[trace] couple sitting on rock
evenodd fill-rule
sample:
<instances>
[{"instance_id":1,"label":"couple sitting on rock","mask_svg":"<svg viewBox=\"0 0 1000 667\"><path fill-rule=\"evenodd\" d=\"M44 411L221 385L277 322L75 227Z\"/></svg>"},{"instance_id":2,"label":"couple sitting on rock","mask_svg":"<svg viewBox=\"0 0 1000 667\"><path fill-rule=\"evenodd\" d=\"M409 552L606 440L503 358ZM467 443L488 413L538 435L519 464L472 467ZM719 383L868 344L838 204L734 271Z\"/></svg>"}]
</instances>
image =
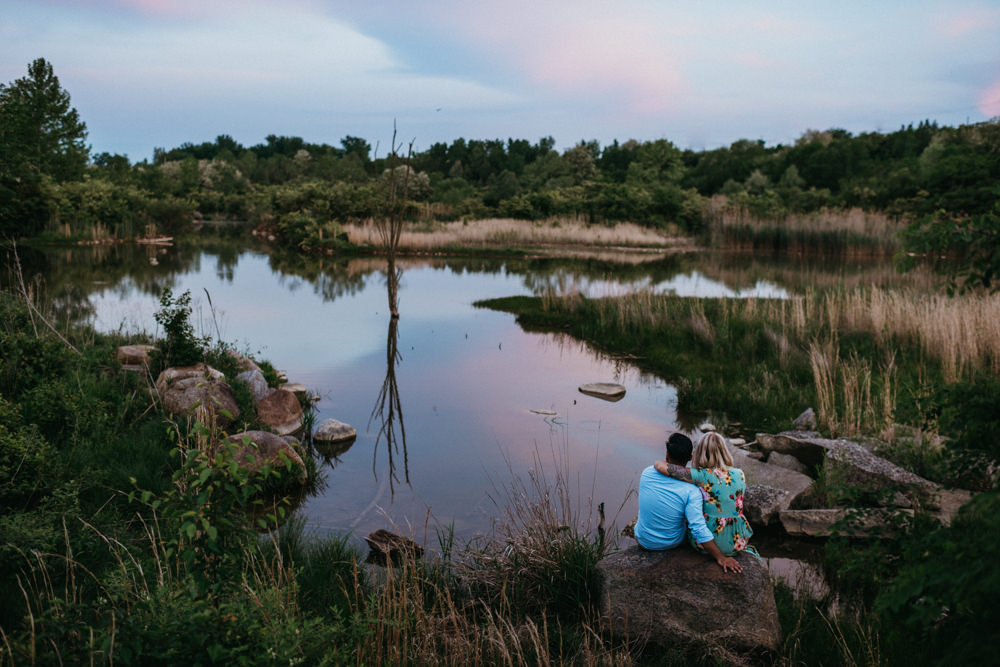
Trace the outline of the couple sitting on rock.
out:
<instances>
[{"instance_id":1,"label":"couple sitting on rock","mask_svg":"<svg viewBox=\"0 0 1000 667\"><path fill-rule=\"evenodd\" d=\"M742 568L733 555L740 551L747 551L759 557L748 543L753 531L743 514L743 495L746 485L743 471L735 467L723 436L711 431L701 438L692 460L692 441L681 433L673 433L666 443L666 460L657 462L643 471L639 484L638 499L639 511L633 534L641 547L654 551L671 549L681 544L686 536L695 549L714 558L724 571L742 572ZM690 459L692 468L685 467Z\"/></svg>"}]
</instances>

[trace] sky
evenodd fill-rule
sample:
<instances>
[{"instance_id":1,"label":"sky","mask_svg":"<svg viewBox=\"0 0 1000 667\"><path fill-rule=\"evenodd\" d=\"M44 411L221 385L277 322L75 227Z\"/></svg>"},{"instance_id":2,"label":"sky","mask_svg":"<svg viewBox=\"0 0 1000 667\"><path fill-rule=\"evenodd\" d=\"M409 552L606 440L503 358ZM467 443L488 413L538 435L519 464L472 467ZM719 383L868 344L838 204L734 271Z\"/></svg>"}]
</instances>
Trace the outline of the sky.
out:
<instances>
[{"instance_id":1,"label":"sky","mask_svg":"<svg viewBox=\"0 0 1000 667\"><path fill-rule=\"evenodd\" d=\"M560 150L582 141L669 140L681 148L712 149L742 139L789 144L809 129L843 128L851 132L889 131L927 119L951 126L1000 116L1000 0L783 1L729 0L358 0L0 0L0 81L8 83L26 74L28 62L46 57L88 128L91 151L127 154L134 162L151 158L154 149L212 140L225 133L247 146L263 142L268 134L300 136L308 142L338 145L345 135L363 137L385 154L395 123L399 137L419 150L458 139L554 138Z\"/></svg>"}]
</instances>

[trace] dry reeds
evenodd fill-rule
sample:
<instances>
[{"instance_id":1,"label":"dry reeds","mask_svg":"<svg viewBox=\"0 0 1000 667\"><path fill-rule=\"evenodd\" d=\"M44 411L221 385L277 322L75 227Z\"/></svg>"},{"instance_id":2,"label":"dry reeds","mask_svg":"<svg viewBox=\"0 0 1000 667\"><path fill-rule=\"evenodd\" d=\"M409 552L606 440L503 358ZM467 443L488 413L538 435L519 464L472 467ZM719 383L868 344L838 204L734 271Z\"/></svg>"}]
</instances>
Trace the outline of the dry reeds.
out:
<instances>
[{"instance_id":1,"label":"dry reeds","mask_svg":"<svg viewBox=\"0 0 1000 667\"><path fill-rule=\"evenodd\" d=\"M577 220L566 220L537 222L509 219L487 219L463 222L434 223L430 225L410 226L399 233L398 248L402 250L423 251L455 247L503 247L552 244L578 246L597 246L643 248L661 248L689 244L686 240L649 228L629 223L621 223L611 226L585 223ZM377 226L372 224L344 225L350 241L356 244L380 245L381 241Z\"/></svg>"},{"instance_id":2,"label":"dry reeds","mask_svg":"<svg viewBox=\"0 0 1000 667\"><path fill-rule=\"evenodd\" d=\"M880 212L865 211L859 208L843 210L821 210L809 213L794 213L779 217L762 217L751 214L746 208L731 205L724 196L716 196L707 204L705 216L714 236L730 247L792 249L810 249L845 252L866 252L893 253L899 248L898 234L905 224Z\"/></svg>"}]
</instances>

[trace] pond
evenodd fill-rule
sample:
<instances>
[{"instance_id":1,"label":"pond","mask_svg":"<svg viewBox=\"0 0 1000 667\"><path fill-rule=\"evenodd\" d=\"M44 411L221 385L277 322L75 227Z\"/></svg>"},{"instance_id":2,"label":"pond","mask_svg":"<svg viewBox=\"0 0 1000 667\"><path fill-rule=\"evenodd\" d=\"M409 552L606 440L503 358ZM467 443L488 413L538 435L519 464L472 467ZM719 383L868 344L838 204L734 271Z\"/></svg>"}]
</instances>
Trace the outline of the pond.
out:
<instances>
[{"instance_id":1,"label":"pond","mask_svg":"<svg viewBox=\"0 0 1000 667\"><path fill-rule=\"evenodd\" d=\"M608 522L626 523L636 515L635 484L643 468L662 456L665 437L675 428L693 429L705 416L676 414L676 389L623 360L607 357L561 334L522 331L511 315L473 307L475 300L573 289L596 296L642 287L695 296L760 296L784 299L811 283L890 280L891 269L865 261L821 264L810 258L767 260L745 256L687 255L559 259L407 259L398 261L398 322L390 319L386 260L377 258L340 260L277 254L228 241L192 247L147 248L124 246L21 252L27 273L44 276L49 295L78 317L90 318L99 330L155 330L154 314L162 287L192 292L197 332L234 343L239 349L268 360L318 396L317 422L331 417L355 426L359 437L349 449L324 463L324 489L299 507L309 531L366 534L379 528L393 528L434 546L436 529L452 530L462 540L489 529L512 482L540 474L551 482L559 474L572 491L580 517L596 522L596 504L605 503ZM614 403L580 393L580 384L609 381L626 386L626 397ZM379 395L388 387L396 400L391 428L385 431L387 413Z\"/></svg>"}]
</instances>

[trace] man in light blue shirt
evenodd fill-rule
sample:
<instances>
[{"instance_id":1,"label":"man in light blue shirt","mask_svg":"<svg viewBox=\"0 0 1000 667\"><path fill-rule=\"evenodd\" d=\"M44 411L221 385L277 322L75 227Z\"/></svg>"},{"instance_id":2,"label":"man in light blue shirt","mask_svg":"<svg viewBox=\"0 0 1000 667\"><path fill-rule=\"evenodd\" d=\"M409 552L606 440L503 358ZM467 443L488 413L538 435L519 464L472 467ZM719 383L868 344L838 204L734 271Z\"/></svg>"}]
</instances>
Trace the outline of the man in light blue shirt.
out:
<instances>
[{"instance_id":1,"label":"man in light blue shirt","mask_svg":"<svg viewBox=\"0 0 1000 667\"><path fill-rule=\"evenodd\" d=\"M698 543L726 571L741 572L741 566L734 558L724 556L715 544L712 533L707 528L702 509L702 493L698 486L660 474L652 465L644 470L640 478L638 496L638 518L634 528L634 533L639 545L648 550L665 550L674 548L684 542L686 531L690 530ZM666 462L684 466L691 458L692 444L689 438L679 433L675 433L667 440Z\"/></svg>"}]
</instances>

